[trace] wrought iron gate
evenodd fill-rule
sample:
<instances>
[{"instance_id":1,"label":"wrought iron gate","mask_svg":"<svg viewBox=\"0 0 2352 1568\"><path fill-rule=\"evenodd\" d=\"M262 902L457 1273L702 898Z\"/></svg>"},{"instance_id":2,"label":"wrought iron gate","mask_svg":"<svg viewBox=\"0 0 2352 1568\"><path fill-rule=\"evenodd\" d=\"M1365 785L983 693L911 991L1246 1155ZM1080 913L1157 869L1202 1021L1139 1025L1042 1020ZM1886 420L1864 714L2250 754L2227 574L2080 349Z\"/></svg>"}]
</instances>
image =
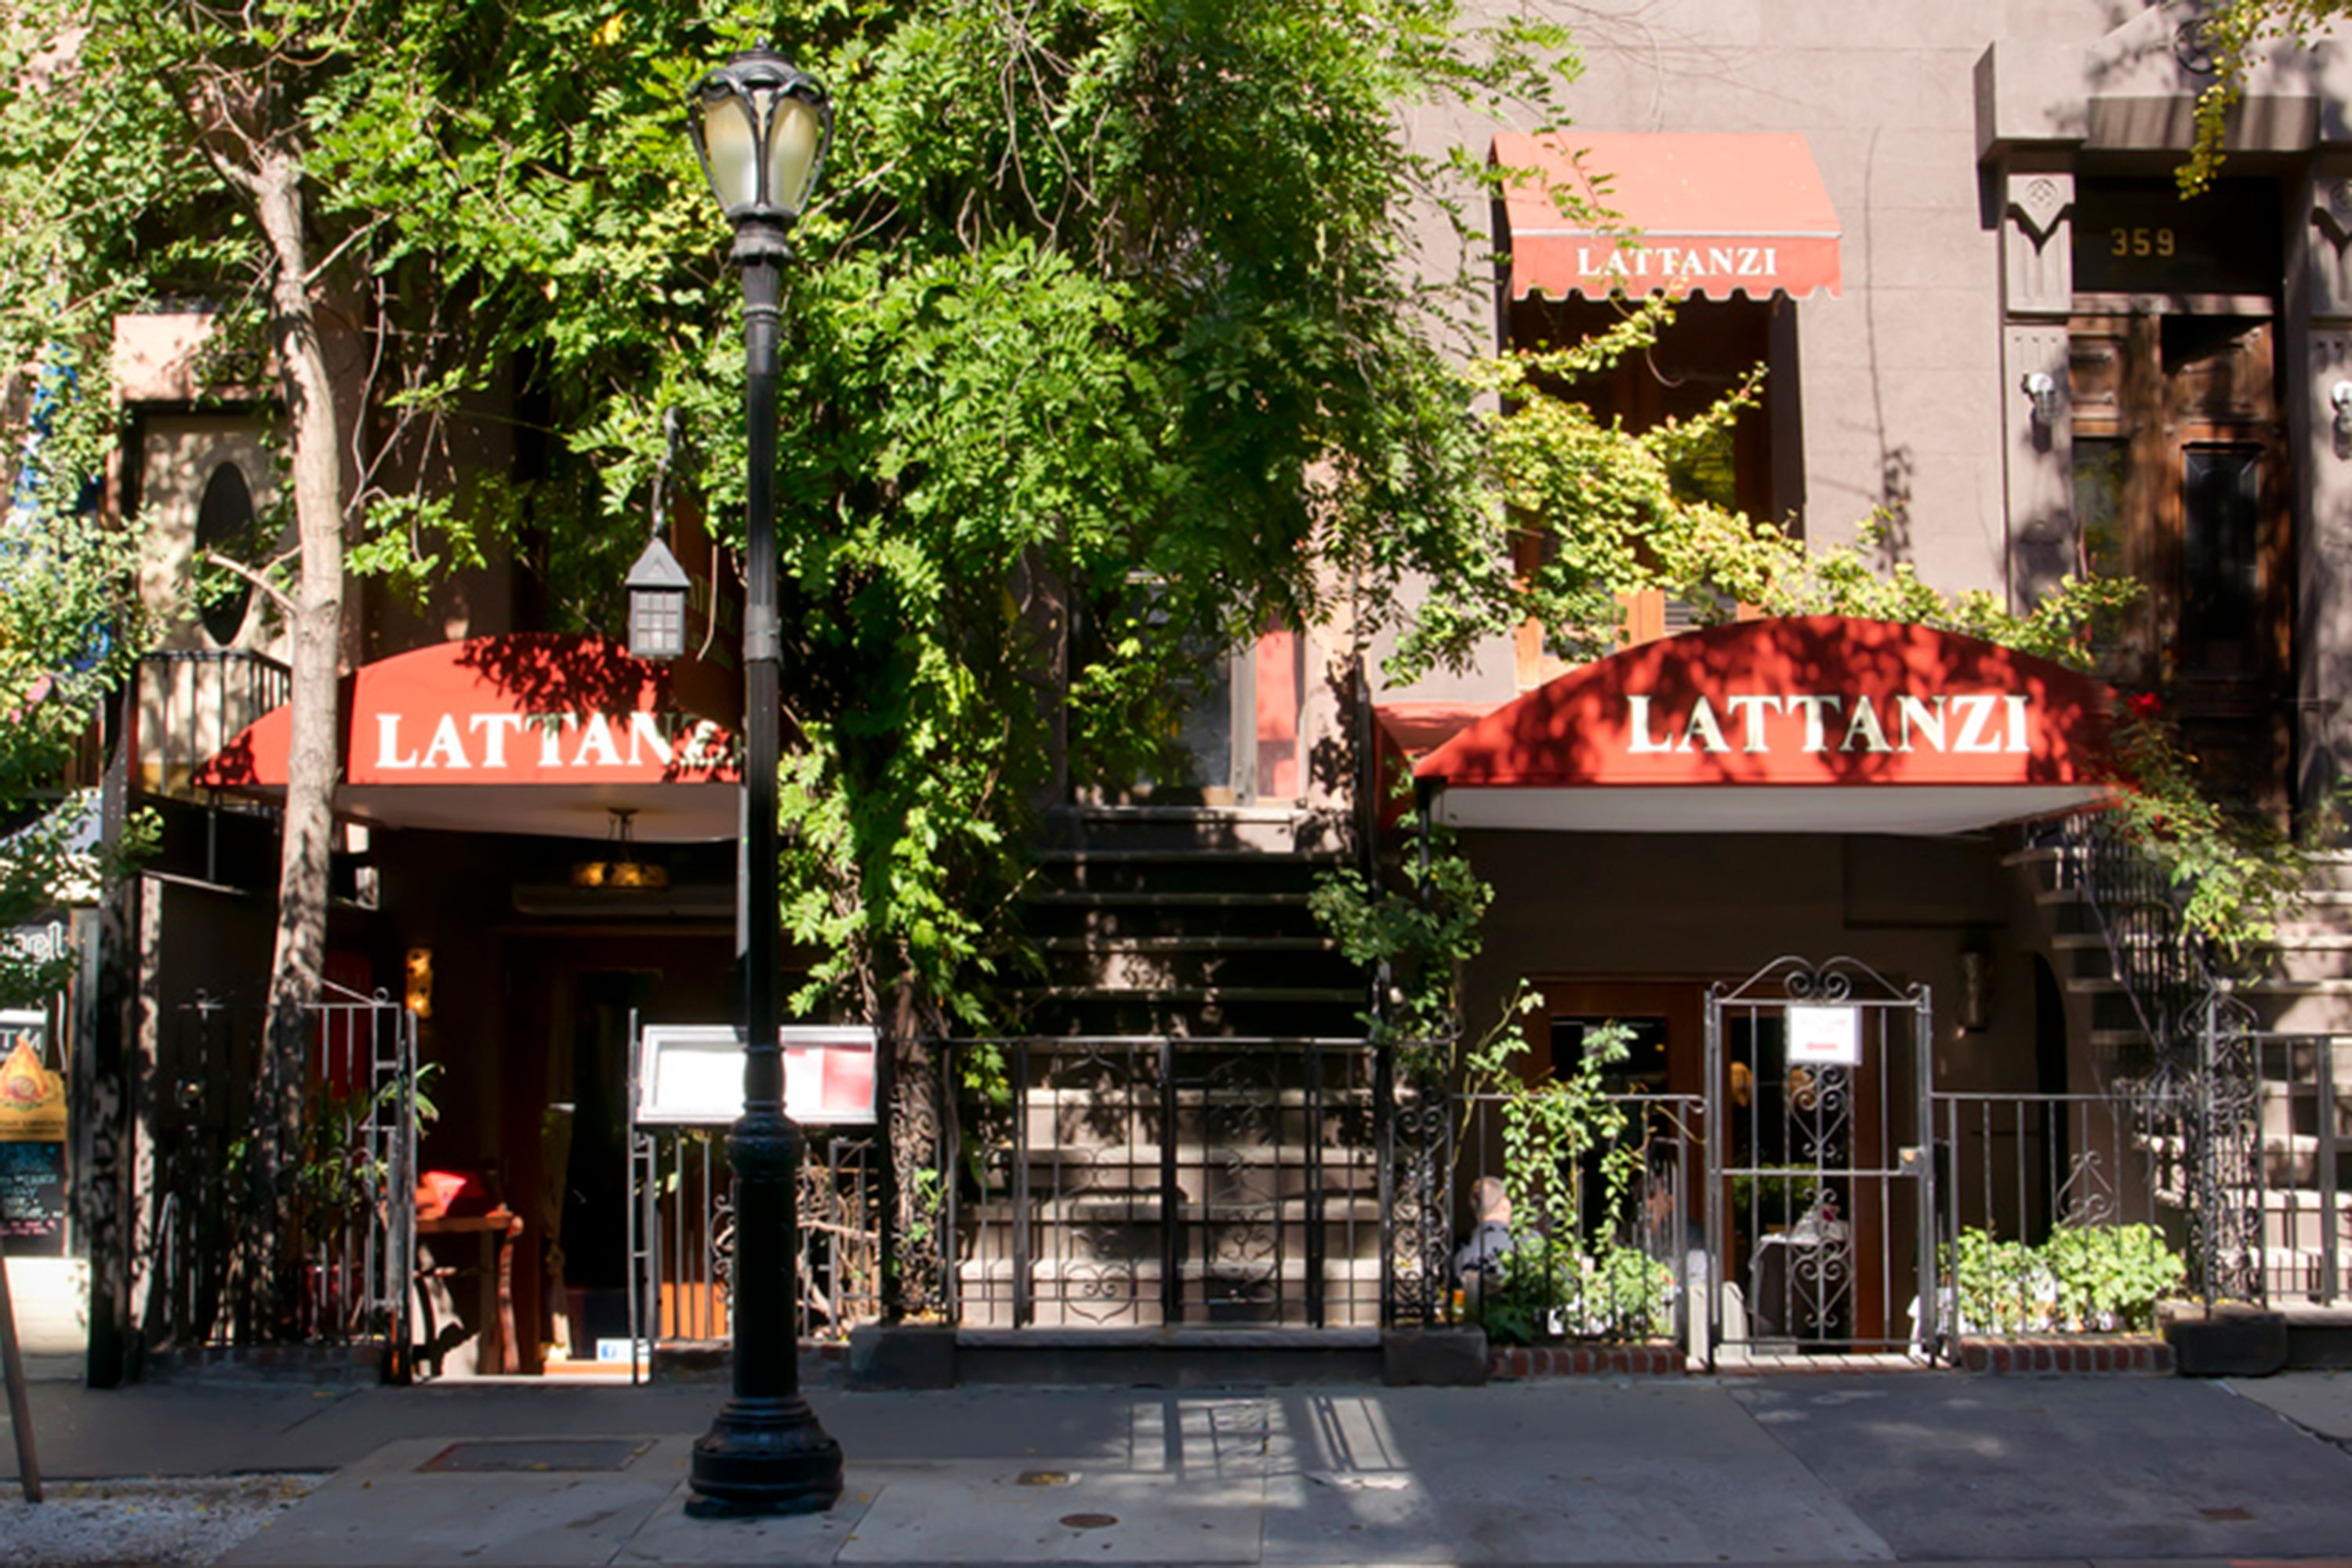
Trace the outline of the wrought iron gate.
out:
<instances>
[{"instance_id":1,"label":"wrought iron gate","mask_svg":"<svg viewBox=\"0 0 2352 1568\"><path fill-rule=\"evenodd\" d=\"M310 1013L310 1042L300 1086L285 1086L267 1047L267 1008L199 997L181 1009L163 1038L155 1069L152 1186L142 1196L145 1290L141 1326L149 1348L285 1343L383 1344L392 1359L388 1374L404 1376L415 1266L416 1043L414 1017L382 992L366 996L330 983ZM301 1107L295 1148L272 1150L270 1105L298 1097Z\"/></svg>"},{"instance_id":2,"label":"wrought iron gate","mask_svg":"<svg viewBox=\"0 0 2352 1568\"><path fill-rule=\"evenodd\" d=\"M1852 957L1820 963L1784 956L1737 984L1716 983L1706 994L1710 1339L1732 1353L1805 1352L1933 1347L1937 1342L1933 1179L1929 1156L1930 996L1924 983L1899 986Z\"/></svg>"},{"instance_id":3,"label":"wrought iron gate","mask_svg":"<svg viewBox=\"0 0 2352 1568\"><path fill-rule=\"evenodd\" d=\"M714 1343L730 1339L735 1224L731 1173L725 1147L729 1121L685 1126L642 1121L645 1022L633 1011L629 1026L626 1247L629 1342L633 1381L650 1370L653 1353L659 1347ZM801 1339L845 1339L852 1326L882 1314L882 1173L888 1150L879 1132L864 1126L809 1126L796 1185L795 1331Z\"/></svg>"},{"instance_id":4,"label":"wrought iron gate","mask_svg":"<svg viewBox=\"0 0 2352 1568\"><path fill-rule=\"evenodd\" d=\"M964 1328L1370 1327L1380 1321L1387 1207L1381 1199L1374 1049L1351 1039L1071 1036L947 1041L952 1081L961 1083L946 1193L955 1243L950 1289ZM1001 1069L1002 1089L975 1080Z\"/></svg>"}]
</instances>

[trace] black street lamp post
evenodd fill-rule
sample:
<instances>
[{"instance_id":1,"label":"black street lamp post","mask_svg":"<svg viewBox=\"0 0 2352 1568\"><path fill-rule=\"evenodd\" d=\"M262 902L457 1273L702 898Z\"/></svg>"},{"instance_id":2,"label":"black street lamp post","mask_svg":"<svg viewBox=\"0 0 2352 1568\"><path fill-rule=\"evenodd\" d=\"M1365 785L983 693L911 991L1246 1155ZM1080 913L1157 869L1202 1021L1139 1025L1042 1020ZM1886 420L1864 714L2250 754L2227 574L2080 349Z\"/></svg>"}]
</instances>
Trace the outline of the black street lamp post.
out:
<instances>
[{"instance_id":1,"label":"black street lamp post","mask_svg":"<svg viewBox=\"0 0 2352 1568\"><path fill-rule=\"evenodd\" d=\"M694 90L691 133L703 168L736 236L732 257L743 278L747 350L748 543L745 561L744 936L745 1106L728 1140L736 1222L731 1298L735 1357L731 1395L692 1452L688 1513L702 1518L827 1510L842 1492L842 1451L798 1391L796 1186L804 1140L785 1111L778 990L779 629L774 500L781 272L790 231L815 184L831 135L831 108L823 86L764 47L740 53L705 77Z\"/></svg>"}]
</instances>

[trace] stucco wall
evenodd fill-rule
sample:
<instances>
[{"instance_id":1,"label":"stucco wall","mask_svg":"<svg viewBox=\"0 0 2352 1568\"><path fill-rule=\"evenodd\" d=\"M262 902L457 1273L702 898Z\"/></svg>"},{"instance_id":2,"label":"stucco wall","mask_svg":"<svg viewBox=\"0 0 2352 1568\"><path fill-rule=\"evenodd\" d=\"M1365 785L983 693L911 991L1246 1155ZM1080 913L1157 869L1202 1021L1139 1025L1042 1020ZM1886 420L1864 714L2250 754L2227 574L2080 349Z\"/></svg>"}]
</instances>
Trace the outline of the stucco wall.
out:
<instances>
[{"instance_id":1,"label":"stucco wall","mask_svg":"<svg viewBox=\"0 0 2352 1568\"><path fill-rule=\"evenodd\" d=\"M1899 986L1925 981L1934 1002L1937 1084L1946 1089L2033 1089L2035 1012L2032 956L2011 930L2011 890L1995 846L1988 839L1803 835L1591 835L1480 831L1462 836L1474 865L1496 889L1482 952L1465 973L1469 1024L1475 1030L1494 1022L1520 980L1739 982L1784 955L1818 963L1840 956L1858 959ZM1986 1029L1959 1030L1960 953L1972 943L1990 951L1993 991Z\"/></svg>"}]
</instances>

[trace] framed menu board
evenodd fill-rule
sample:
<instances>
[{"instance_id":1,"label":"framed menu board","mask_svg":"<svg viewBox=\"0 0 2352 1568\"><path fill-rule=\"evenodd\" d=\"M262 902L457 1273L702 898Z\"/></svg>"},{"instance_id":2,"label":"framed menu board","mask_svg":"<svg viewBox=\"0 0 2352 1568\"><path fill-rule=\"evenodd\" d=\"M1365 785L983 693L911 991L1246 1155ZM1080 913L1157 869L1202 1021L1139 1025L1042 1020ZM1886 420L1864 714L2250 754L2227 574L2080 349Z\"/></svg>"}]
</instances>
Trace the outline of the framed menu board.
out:
<instances>
[{"instance_id":1,"label":"framed menu board","mask_svg":"<svg viewBox=\"0 0 2352 1568\"><path fill-rule=\"evenodd\" d=\"M47 1060L47 1020L42 1012L0 1012L0 1256L58 1256L64 1253L67 1209L66 1139L68 1115L62 1075L51 1069Z\"/></svg>"}]
</instances>

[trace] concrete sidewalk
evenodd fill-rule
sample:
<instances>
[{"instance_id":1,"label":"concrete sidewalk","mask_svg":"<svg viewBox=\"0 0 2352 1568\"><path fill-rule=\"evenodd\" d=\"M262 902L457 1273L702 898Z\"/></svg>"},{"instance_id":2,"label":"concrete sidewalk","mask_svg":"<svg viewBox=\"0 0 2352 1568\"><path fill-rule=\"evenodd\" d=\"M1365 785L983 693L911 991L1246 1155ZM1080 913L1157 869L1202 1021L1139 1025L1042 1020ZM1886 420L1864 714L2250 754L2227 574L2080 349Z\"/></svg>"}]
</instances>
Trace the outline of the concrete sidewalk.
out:
<instances>
[{"instance_id":1,"label":"concrete sidewalk","mask_svg":"<svg viewBox=\"0 0 2352 1568\"><path fill-rule=\"evenodd\" d=\"M980 1389L887 1395L815 1387L811 1397L849 1456L847 1494L824 1518L711 1523L683 1518L688 1448L720 1401L718 1389L489 1384L356 1391L154 1386L97 1394L60 1383L35 1387L43 1467L53 1477L335 1470L310 1497L224 1559L237 1563L1340 1563L2352 1559L2352 1375L2304 1373L2236 1385L2150 1378L1990 1378L1919 1373L1646 1381L1565 1380L1465 1390L1321 1387L1181 1394L1144 1389Z\"/></svg>"}]
</instances>

